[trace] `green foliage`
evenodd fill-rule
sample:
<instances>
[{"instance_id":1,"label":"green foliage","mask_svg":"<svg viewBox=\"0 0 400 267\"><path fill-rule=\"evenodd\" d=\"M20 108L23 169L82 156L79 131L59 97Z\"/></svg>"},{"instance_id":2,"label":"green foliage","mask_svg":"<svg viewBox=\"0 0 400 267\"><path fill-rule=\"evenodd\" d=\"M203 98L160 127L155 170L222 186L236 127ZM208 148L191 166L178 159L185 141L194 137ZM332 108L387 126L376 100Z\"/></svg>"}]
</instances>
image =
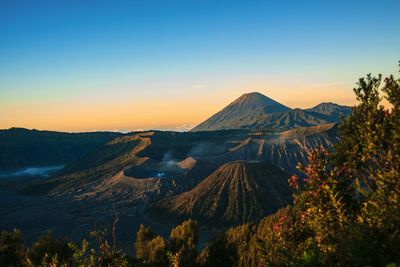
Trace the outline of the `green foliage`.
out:
<instances>
[{"instance_id":1,"label":"green foliage","mask_svg":"<svg viewBox=\"0 0 400 267\"><path fill-rule=\"evenodd\" d=\"M107 266L107 267L116 266L130 266L127 257L119 251L115 250L109 246L107 241L97 236L101 234L96 233L96 239L101 240L97 247L85 240L79 243L75 243L64 238L55 239L51 232L39 238L31 247L27 247L21 237L21 232L17 230L10 232L5 231L1 234L0 245L0 266L7 266L30 267L34 266L53 267L57 266L66 267L76 267Z\"/></svg>"},{"instance_id":2,"label":"green foliage","mask_svg":"<svg viewBox=\"0 0 400 267\"><path fill-rule=\"evenodd\" d=\"M151 240L156 237L155 236L153 232L150 227L146 228L142 223L136 235L135 248L136 257L139 259L147 259L149 258L150 250L150 245L149 247Z\"/></svg>"},{"instance_id":3,"label":"green foliage","mask_svg":"<svg viewBox=\"0 0 400 267\"><path fill-rule=\"evenodd\" d=\"M201 266L209 267L230 266L234 266L234 264L237 260L236 248L230 244L227 239L226 235L220 233L213 238L202 251L198 256L197 260L197 264Z\"/></svg>"},{"instance_id":4,"label":"green foliage","mask_svg":"<svg viewBox=\"0 0 400 267\"><path fill-rule=\"evenodd\" d=\"M137 262L144 266L196 266L197 249L196 248L198 240L198 227L197 222L190 220L189 220L183 222L171 230L169 241L167 243L160 235L156 236L150 228L140 225L139 229L136 235L135 249Z\"/></svg>"},{"instance_id":5,"label":"green foliage","mask_svg":"<svg viewBox=\"0 0 400 267\"><path fill-rule=\"evenodd\" d=\"M12 232L8 232L4 231L1 233L0 246L0 266L15 266L17 267L26 265L28 260L26 247L24 241L22 240L21 233L19 230L14 229Z\"/></svg>"},{"instance_id":6,"label":"green foliage","mask_svg":"<svg viewBox=\"0 0 400 267\"><path fill-rule=\"evenodd\" d=\"M58 263L63 264L67 264L72 262L72 257L74 252L71 248L67 239L63 238L58 239L54 239L53 235L50 231L47 234L39 238L32 246L28 253L29 259L35 266L40 265L45 265L45 263L50 264L51 261L57 260Z\"/></svg>"},{"instance_id":7,"label":"green foliage","mask_svg":"<svg viewBox=\"0 0 400 267\"><path fill-rule=\"evenodd\" d=\"M400 111L400 80L391 76L385 79L382 87L382 76L374 77L369 74L366 78L360 79L354 91L360 103L353 109L353 113L340 124L340 141L332 153L319 149L310 152L308 166L299 166L306 179L292 177L289 182L297 191L294 196L295 221L287 223L287 217L282 217L282 221L276 224L273 231L266 231L264 242L264 255L269 266L295 265L306 266L382 266L400 262L400 235ZM390 110L381 105L382 93L391 105Z\"/></svg>"},{"instance_id":8,"label":"green foliage","mask_svg":"<svg viewBox=\"0 0 400 267\"><path fill-rule=\"evenodd\" d=\"M93 231L89 234L97 240L97 250L92 249L91 253L91 257L90 261L91 265L100 266L98 267L119 266L124 267L129 265L126 255L122 251L117 249L116 245L115 232L115 225L118 220L117 216L114 221L112 234L113 234L112 246L110 243L105 237L107 232L107 229L103 231Z\"/></svg>"},{"instance_id":9,"label":"green foliage","mask_svg":"<svg viewBox=\"0 0 400 267\"><path fill-rule=\"evenodd\" d=\"M179 225L172 229L170 235L170 250L173 255L178 255L180 266L195 266L196 262L197 253L196 246L198 242L198 225L196 221L190 219L183 222Z\"/></svg>"},{"instance_id":10,"label":"green foliage","mask_svg":"<svg viewBox=\"0 0 400 267\"><path fill-rule=\"evenodd\" d=\"M167 244L161 236L156 236L150 228L146 228L144 225L140 225L140 227L136 235L135 248L136 256L137 260L145 264L152 266L165 266L168 260L167 257Z\"/></svg>"}]
</instances>

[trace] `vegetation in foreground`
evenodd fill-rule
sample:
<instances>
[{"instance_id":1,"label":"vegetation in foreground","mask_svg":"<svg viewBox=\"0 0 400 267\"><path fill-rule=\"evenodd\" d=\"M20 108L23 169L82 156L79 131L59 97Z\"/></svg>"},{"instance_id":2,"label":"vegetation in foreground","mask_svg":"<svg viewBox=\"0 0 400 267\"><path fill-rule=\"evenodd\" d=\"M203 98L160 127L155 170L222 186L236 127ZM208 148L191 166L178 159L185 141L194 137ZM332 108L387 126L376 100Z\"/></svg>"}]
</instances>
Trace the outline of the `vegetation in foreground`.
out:
<instances>
[{"instance_id":1,"label":"vegetation in foreground","mask_svg":"<svg viewBox=\"0 0 400 267\"><path fill-rule=\"evenodd\" d=\"M243 225L232 228L213 237L201 252L196 249L198 238L198 227L196 221L188 220L175 227L171 232L169 240L163 238L144 226L140 226L135 243L135 258L130 258L116 248L115 243L106 241L103 233L93 232L97 245L89 244L86 240L76 243L63 239L55 239L49 234L40 238L30 247L25 246L19 231L3 232L0 239L0 266L220 266L398 266L400 261L400 80L391 76L385 79L369 75L359 80L358 87L354 89L359 104L353 110L353 114L342 122L340 134L341 141L332 153L319 149L309 152L309 166L299 166L305 177L292 176L288 182L295 189L293 205L284 208L253 225ZM391 105L388 110L381 105L381 92Z\"/></svg>"}]
</instances>

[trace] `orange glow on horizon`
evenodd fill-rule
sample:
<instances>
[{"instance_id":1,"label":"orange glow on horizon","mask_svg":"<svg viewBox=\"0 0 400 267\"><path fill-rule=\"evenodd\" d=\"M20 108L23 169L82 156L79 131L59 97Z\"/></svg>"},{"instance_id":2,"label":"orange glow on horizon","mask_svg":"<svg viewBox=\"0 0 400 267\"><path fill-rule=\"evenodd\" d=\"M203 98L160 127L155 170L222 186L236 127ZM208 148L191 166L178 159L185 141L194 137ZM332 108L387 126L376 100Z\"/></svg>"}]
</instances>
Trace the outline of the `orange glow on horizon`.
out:
<instances>
[{"instance_id":1,"label":"orange glow on horizon","mask_svg":"<svg viewBox=\"0 0 400 267\"><path fill-rule=\"evenodd\" d=\"M193 92L193 97L181 97L177 99L169 99L163 100L155 98L144 98L133 101L123 100L107 102L103 100L89 101L55 101L46 103L34 102L10 104L1 112L5 115L0 122L0 128L21 127L32 129L67 131L95 131L99 130L128 131L155 129L188 130L223 108L242 94L252 91L258 91L283 104L293 108L305 108L314 106L322 102L335 102L346 105L354 105L355 101L350 90L350 94L343 93L349 90L344 90L339 88L322 90L322 87L310 88L304 88L300 90L282 89L269 90L262 86L251 85L252 90L237 89L233 88L211 92L197 93Z\"/></svg>"}]
</instances>

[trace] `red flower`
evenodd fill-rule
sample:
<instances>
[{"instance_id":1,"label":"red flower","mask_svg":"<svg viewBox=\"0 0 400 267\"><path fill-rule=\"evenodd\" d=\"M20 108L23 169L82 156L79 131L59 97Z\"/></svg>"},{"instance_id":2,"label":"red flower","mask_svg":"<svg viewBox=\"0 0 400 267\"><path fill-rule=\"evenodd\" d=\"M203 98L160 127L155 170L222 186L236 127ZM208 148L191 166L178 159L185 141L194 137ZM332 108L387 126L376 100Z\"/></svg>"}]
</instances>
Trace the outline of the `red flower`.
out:
<instances>
[{"instance_id":1,"label":"red flower","mask_svg":"<svg viewBox=\"0 0 400 267\"><path fill-rule=\"evenodd\" d=\"M273 226L273 231L278 234L280 233L280 224L279 223L275 223Z\"/></svg>"},{"instance_id":2,"label":"red flower","mask_svg":"<svg viewBox=\"0 0 400 267\"><path fill-rule=\"evenodd\" d=\"M299 178L295 175L294 175L292 176L288 179L288 181L289 185L293 188L297 190L299 187L299 180L298 182Z\"/></svg>"},{"instance_id":3,"label":"red flower","mask_svg":"<svg viewBox=\"0 0 400 267\"><path fill-rule=\"evenodd\" d=\"M279 220L280 223L283 223L287 218L287 216L281 216Z\"/></svg>"}]
</instances>

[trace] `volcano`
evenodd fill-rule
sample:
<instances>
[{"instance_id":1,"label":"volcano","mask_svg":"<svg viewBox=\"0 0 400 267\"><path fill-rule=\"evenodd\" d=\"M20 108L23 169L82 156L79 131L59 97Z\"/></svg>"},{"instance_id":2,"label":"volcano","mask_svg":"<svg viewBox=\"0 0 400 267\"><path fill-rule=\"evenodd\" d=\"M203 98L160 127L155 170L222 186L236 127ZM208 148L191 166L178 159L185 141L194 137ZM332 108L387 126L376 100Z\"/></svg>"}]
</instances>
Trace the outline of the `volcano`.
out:
<instances>
[{"instance_id":1,"label":"volcano","mask_svg":"<svg viewBox=\"0 0 400 267\"><path fill-rule=\"evenodd\" d=\"M291 109L271 99L266 96L256 92L244 94L220 111L191 130L194 131L206 131L228 129L239 129L249 127L265 116L275 113L285 112Z\"/></svg>"},{"instance_id":2,"label":"volcano","mask_svg":"<svg viewBox=\"0 0 400 267\"><path fill-rule=\"evenodd\" d=\"M190 131L204 131L227 130L251 130L272 129L280 131L288 130L298 127L306 127L338 122L340 121L341 116L348 116L351 112L351 108L331 103L323 103L309 109L300 109L298 108L292 109L266 96L256 92L252 92L241 96L223 109L195 127Z\"/></svg>"},{"instance_id":3,"label":"volcano","mask_svg":"<svg viewBox=\"0 0 400 267\"><path fill-rule=\"evenodd\" d=\"M201 224L221 226L233 225L251 222L259 219L268 214L272 213L290 202L292 193L287 181L290 176L288 173L273 165L264 162L244 161L238 161L229 163L222 166L191 190L175 196L167 198L155 203L147 209L147 214L151 217L163 223L173 223L190 218L197 220Z\"/></svg>"}]
</instances>

